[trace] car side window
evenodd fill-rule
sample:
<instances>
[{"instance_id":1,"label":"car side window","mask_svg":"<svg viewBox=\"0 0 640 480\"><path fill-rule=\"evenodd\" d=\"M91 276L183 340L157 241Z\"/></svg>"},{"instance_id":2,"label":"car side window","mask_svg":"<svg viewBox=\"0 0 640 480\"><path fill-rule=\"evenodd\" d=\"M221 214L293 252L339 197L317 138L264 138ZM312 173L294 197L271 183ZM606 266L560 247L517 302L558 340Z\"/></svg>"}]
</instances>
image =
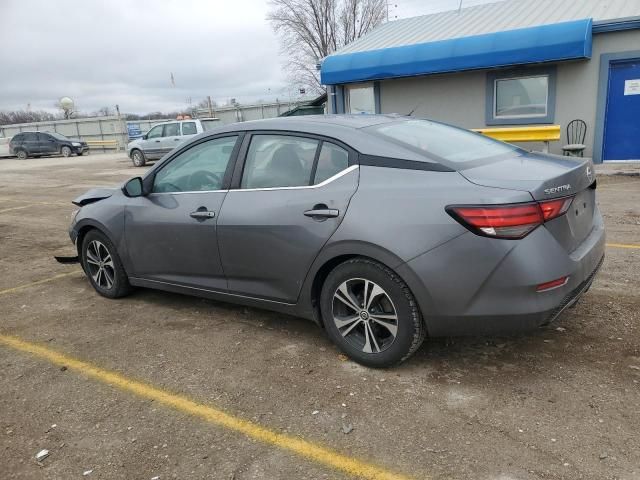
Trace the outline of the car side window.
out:
<instances>
[{"instance_id":1,"label":"car side window","mask_svg":"<svg viewBox=\"0 0 640 480\"><path fill-rule=\"evenodd\" d=\"M148 139L155 138L159 138L163 136L163 131L164 125L158 125L154 127L147 133L147 137Z\"/></svg>"},{"instance_id":2,"label":"car side window","mask_svg":"<svg viewBox=\"0 0 640 480\"><path fill-rule=\"evenodd\" d=\"M37 142L38 140L37 134L35 133L26 133L25 135L24 133L24 138L23 140L27 142Z\"/></svg>"},{"instance_id":3,"label":"car side window","mask_svg":"<svg viewBox=\"0 0 640 480\"><path fill-rule=\"evenodd\" d=\"M165 137L174 136L179 136L180 134L180 127L179 123L168 123L170 124L165 124L164 135Z\"/></svg>"},{"instance_id":4,"label":"car side window","mask_svg":"<svg viewBox=\"0 0 640 480\"><path fill-rule=\"evenodd\" d=\"M221 190L225 173L235 145L237 141L238 136L231 136L211 140L198 144L179 154L157 172L154 180L153 193L191 192Z\"/></svg>"},{"instance_id":5,"label":"car side window","mask_svg":"<svg viewBox=\"0 0 640 480\"><path fill-rule=\"evenodd\" d=\"M183 122L182 125L182 134L185 135L195 135L197 132L196 126L195 122Z\"/></svg>"},{"instance_id":6,"label":"car side window","mask_svg":"<svg viewBox=\"0 0 640 480\"><path fill-rule=\"evenodd\" d=\"M245 163L241 184L242 189L308 186L310 182L311 173L318 144L317 140L301 137L282 135L254 135L251 140Z\"/></svg>"},{"instance_id":7,"label":"car side window","mask_svg":"<svg viewBox=\"0 0 640 480\"><path fill-rule=\"evenodd\" d=\"M321 183L335 175L349 166L349 154L345 149L333 144L326 142L324 142L320 151L314 181L314 185Z\"/></svg>"}]
</instances>

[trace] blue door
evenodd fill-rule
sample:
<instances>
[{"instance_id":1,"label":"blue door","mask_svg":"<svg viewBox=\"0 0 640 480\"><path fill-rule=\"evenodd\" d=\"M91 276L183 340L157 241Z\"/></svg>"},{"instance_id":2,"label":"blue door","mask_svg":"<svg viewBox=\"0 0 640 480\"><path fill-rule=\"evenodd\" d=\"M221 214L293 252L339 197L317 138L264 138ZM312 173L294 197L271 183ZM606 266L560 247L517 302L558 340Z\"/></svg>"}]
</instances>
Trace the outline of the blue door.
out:
<instances>
[{"instance_id":1,"label":"blue door","mask_svg":"<svg viewBox=\"0 0 640 480\"><path fill-rule=\"evenodd\" d=\"M603 160L640 160L640 58L629 61L614 62L610 63L604 137Z\"/></svg>"}]
</instances>

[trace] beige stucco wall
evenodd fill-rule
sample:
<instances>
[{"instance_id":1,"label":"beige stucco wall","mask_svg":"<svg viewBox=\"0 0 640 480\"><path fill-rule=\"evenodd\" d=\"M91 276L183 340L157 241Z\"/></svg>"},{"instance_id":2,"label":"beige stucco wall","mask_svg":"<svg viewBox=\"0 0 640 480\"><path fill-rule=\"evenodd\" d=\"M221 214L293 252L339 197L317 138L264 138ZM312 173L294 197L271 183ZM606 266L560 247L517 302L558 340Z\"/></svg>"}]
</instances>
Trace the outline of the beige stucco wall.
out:
<instances>
[{"instance_id":1,"label":"beige stucco wall","mask_svg":"<svg viewBox=\"0 0 640 480\"><path fill-rule=\"evenodd\" d=\"M485 107L487 70L380 81L381 112L406 114L416 107L414 115L427 117L467 128L485 128ZM590 60L557 63L555 124L560 124L563 130L561 142L552 142L551 153L561 153L561 146L566 143L566 124L573 119L580 118L586 121L588 128L586 141L587 149L585 154L591 157L594 138L599 76L600 54L640 50L640 30L634 30L593 35L593 54ZM521 145L529 149L540 149L542 145L530 144Z\"/></svg>"}]
</instances>

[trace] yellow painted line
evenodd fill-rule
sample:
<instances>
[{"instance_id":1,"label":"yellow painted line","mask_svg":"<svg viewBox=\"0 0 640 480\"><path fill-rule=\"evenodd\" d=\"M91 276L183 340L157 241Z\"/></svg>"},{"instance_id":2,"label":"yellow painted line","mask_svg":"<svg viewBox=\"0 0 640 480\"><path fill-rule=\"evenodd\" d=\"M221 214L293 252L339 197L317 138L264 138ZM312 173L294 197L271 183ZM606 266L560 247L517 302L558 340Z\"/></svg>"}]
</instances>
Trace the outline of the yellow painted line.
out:
<instances>
[{"instance_id":1,"label":"yellow painted line","mask_svg":"<svg viewBox=\"0 0 640 480\"><path fill-rule=\"evenodd\" d=\"M4 290L0 290L0 295L7 294L22 290L30 287L39 285L53 281L62 278L78 274L83 272L80 270L75 270L70 272L56 275L54 276L37 281L21 285Z\"/></svg>"},{"instance_id":2,"label":"yellow painted line","mask_svg":"<svg viewBox=\"0 0 640 480\"><path fill-rule=\"evenodd\" d=\"M608 243L607 242L606 246L612 248L634 249L640 249L640 245L628 244Z\"/></svg>"},{"instance_id":3,"label":"yellow painted line","mask_svg":"<svg viewBox=\"0 0 640 480\"><path fill-rule=\"evenodd\" d=\"M38 206L66 206L72 209L72 205L70 204L58 202L32 202L27 205L23 205L4 209L0 210L0 213L16 210L28 208Z\"/></svg>"},{"instance_id":4,"label":"yellow painted line","mask_svg":"<svg viewBox=\"0 0 640 480\"><path fill-rule=\"evenodd\" d=\"M0 334L0 343L22 352L28 353L59 366L65 366L100 382L105 383L143 398L151 400L176 410L202 419L208 422L242 434L248 437L296 454L306 459L359 478L381 480L409 480L407 476L389 471L381 467L368 463L300 438L276 432L253 422L238 417L211 406L199 403L184 397L135 380L130 379L121 374L98 367L87 362L76 359L43 346L22 340L12 336Z\"/></svg>"},{"instance_id":5,"label":"yellow painted line","mask_svg":"<svg viewBox=\"0 0 640 480\"><path fill-rule=\"evenodd\" d=\"M8 208L0 210L0 214L6 212L28 208L35 206L37 204L28 204L30 205L26 205Z\"/></svg>"}]
</instances>

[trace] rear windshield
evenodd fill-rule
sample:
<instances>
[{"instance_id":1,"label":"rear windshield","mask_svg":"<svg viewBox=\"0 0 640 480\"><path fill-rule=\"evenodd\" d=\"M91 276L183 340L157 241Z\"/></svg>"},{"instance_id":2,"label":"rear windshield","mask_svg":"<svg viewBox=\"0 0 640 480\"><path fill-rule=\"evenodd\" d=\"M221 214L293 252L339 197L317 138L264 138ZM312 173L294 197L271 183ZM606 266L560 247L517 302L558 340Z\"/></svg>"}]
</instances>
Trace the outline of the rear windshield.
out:
<instances>
[{"instance_id":1,"label":"rear windshield","mask_svg":"<svg viewBox=\"0 0 640 480\"><path fill-rule=\"evenodd\" d=\"M380 134L401 145L425 154L435 160L441 160L458 164L476 161L512 153L520 150L519 148L466 130L426 120L411 120L382 124L370 128Z\"/></svg>"}]
</instances>

